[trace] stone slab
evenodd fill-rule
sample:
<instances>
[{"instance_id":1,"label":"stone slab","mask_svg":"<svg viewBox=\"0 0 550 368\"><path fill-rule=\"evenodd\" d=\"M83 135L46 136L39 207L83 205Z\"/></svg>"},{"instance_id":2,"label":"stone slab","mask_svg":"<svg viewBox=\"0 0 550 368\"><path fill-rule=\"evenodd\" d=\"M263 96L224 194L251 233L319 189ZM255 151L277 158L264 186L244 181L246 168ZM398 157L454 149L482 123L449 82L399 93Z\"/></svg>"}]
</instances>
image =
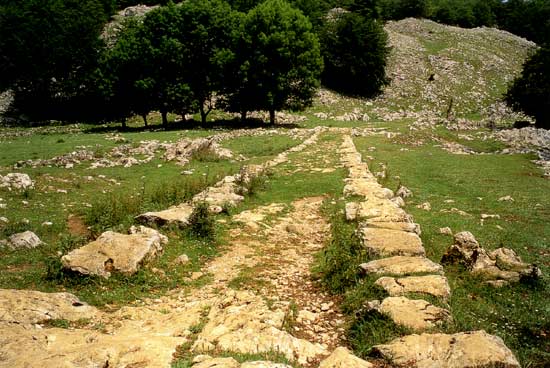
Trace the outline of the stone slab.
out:
<instances>
[{"instance_id":1,"label":"stone slab","mask_svg":"<svg viewBox=\"0 0 550 368\"><path fill-rule=\"evenodd\" d=\"M384 258L361 264L359 267L367 274L394 275L408 275L422 273L443 274L444 272L442 266L424 257L393 256L395 257Z\"/></svg>"},{"instance_id":2,"label":"stone slab","mask_svg":"<svg viewBox=\"0 0 550 368\"><path fill-rule=\"evenodd\" d=\"M519 368L520 365L512 352L499 337L491 335L482 330L478 331L459 333L451 335L443 334L415 334L396 339L387 344L374 346L374 350L394 365L400 367L425 368Z\"/></svg>"},{"instance_id":3,"label":"stone slab","mask_svg":"<svg viewBox=\"0 0 550 368\"><path fill-rule=\"evenodd\" d=\"M425 256L425 250L422 244L422 241L418 235L414 233L388 229L383 229L364 227L360 230L361 232L362 240L365 247L371 254L382 256Z\"/></svg>"},{"instance_id":4,"label":"stone slab","mask_svg":"<svg viewBox=\"0 0 550 368\"><path fill-rule=\"evenodd\" d=\"M445 309L437 307L424 300L415 300L404 297L388 297L383 300L378 308L379 312L388 316L397 324L411 329L417 331L429 329L448 321L452 319L449 311Z\"/></svg>"},{"instance_id":5,"label":"stone slab","mask_svg":"<svg viewBox=\"0 0 550 368\"><path fill-rule=\"evenodd\" d=\"M438 275L428 275L424 276L411 276L402 278L386 277L381 277L374 283L381 287L391 296L400 296L409 293L416 293L427 294L446 299L450 296L451 291L446 277Z\"/></svg>"}]
</instances>

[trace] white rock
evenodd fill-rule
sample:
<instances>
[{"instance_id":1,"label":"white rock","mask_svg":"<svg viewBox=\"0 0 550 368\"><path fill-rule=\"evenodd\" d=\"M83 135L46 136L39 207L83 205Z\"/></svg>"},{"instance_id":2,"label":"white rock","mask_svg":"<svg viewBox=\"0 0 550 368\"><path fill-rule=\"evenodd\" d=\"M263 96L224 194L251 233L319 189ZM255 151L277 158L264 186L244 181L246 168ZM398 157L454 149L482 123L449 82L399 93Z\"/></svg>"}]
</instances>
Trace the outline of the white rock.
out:
<instances>
[{"instance_id":1,"label":"white rock","mask_svg":"<svg viewBox=\"0 0 550 368\"><path fill-rule=\"evenodd\" d=\"M28 249L36 248L43 243L36 234L30 231L26 231L21 233L15 234L9 237L8 242L9 242L8 246L13 249L19 249L23 248Z\"/></svg>"}]
</instances>

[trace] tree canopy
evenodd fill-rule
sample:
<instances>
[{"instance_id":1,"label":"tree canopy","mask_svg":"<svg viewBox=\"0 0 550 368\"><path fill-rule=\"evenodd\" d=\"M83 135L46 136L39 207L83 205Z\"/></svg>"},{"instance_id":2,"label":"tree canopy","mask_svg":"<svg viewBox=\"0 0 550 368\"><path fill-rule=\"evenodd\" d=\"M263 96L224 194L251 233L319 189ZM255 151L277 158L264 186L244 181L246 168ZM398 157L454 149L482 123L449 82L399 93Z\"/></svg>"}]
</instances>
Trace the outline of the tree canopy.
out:
<instances>
[{"instance_id":1,"label":"tree canopy","mask_svg":"<svg viewBox=\"0 0 550 368\"><path fill-rule=\"evenodd\" d=\"M536 119L536 126L541 128L550 129L550 47L547 46L540 49L531 57L526 61L521 75L513 82L506 95L506 100L515 110L522 111Z\"/></svg>"},{"instance_id":2,"label":"tree canopy","mask_svg":"<svg viewBox=\"0 0 550 368\"><path fill-rule=\"evenodd\" d=\"M318 38L313 32L311 23L301 12L282 0L267 0L250 11L244 20L239 48L238 77L237 84L229 96L230 110L241 112L245 116L247 111L262 110L270 112L270 123L275 123L275 111L283 109L299 110L311 104L315 92L318 86L322 63Z\"/></svg>"},{"instance_id":3,"label":"tree canopy","mask_svg":"<svg viewBox=\"0 0 550 368\"><path fill-rule=\"evenodd\" d=\"M102 46L100 35L103 27L113 9L113 3L107 0L4 0L0 4L0 92L11 88L15 93L16 105L22 108L32 105L32 109L26 108L26 113L38 113L51 116L62 116L64 111L58 107L59 103L78 96L87 86L89 77L96 64L98 52Z\"/></svg>"}]
</instances>

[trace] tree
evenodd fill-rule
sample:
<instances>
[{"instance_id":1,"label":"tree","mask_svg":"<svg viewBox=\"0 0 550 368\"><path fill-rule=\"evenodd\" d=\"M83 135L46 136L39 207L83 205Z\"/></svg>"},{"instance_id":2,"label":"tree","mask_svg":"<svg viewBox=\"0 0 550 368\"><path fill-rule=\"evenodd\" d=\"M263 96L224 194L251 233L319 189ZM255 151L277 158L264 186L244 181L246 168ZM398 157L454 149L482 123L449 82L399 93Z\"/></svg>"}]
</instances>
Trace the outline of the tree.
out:
<instances>
[{"instance_id":1,"label":"tree","mask_svg":"<svg viewBox=\"0 0 550 368\"><path fill-rule=\"evenodd\" d=\"M517 111L522 111L536 119L536 126L545 129L550 129L550 47L547 46L540 49L525 62L522 73L512 84L506 94L505 99L512 108Z\"/></svg>"},{"instance_id":2,"label":"tree","mask_svg":"<svg viewBox=\"0 0 550 368\"><path fill-rule=\"evenodd\" d=\"M222 90L227 78L235 72L230 67L234 65L235 55L235 45L238 34L236 34L243 17L240 13L231 10L228 4L220 0L188 0L179 7L180 16L177 28L177 37L183 48L183 53L178 56L182 58L182 66L185 71L183 79L190 88L200 112L202 125L206 124L207 116L214 107L214 99L216 94Z\"/></svg>"},{"instance_id":3,"label":"tree","mask_svg":"<svg viewBox=\"0 0 550 368\"><path fill-rule=\"evenodd\" d=\"M88 87L88 77L96 66L98 52L103 46L99 36L113 6L112 0L3 0L0 6L0 92L11 88L15 94L15 104L26 114L48 118L65 116L68 112L61 105L85 92Z\"/></svg>"},{"instance_id":4,"label":"tree","mask_svg":"<svg viewBox=\"0 0 550 368\"><path fill-rule=\"evenodd\" d=\"M271 125L275 123L275 111L283 109L299 110L311 104L315 92L319 85L319 78L322 66L319 42L308 19L298 10L282 0L267 0L250 11L244 20L239 48L238 76L233 85L233 90L228 93L229 110L240 112L245 119L247 111L262 110L269 112Z\"/></svg>"},{"instance_id":5,"label":"tree","mask_svg":"<svg viewBox=\"0 0 550 368\"><path fill-rule=\"evenodd\" d=\"M336 19L327 19L322 35L322 42L325 67L322 77L323 84L340 92L356 95L367 96L372 96L380 92L382 87L388 83L385 73L385 68L389 51L387 44L387 36L380 23L375 20L354 13L348 12L339 15Z\"/></svg>"}]
</instances>

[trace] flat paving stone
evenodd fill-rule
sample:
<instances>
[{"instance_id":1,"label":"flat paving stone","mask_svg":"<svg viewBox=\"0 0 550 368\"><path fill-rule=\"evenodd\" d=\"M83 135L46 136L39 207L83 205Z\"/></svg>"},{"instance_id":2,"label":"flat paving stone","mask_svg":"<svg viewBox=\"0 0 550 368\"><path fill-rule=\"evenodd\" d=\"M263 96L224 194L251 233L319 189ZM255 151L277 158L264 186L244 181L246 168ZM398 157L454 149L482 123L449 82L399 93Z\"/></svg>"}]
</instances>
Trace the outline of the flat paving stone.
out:
<instances>
[{"instance_id":1,"label":"flat paving stone","mask_svg":"<svg viewBox=\"0 0 550 368\"><path fill-rule=\"evenodd\" d=\"M381 287L391 296L400 296L409 293L416 293L427 294L446 299L450 296L451 291L446 277L438 275L428 275L424 276L411 276L402 278L386 277L381 277L374 283Z\"/></svg>"},{"instance_id":2,"label":"flat paving stone","mask_svg":"<svg viewBox=\"0 0 550 368\"><path fill-rule=\"evenodd\" d=\"M394 275L400 276L423 273L442 274L444 273L442 266L424 257L394 256L395 257L384 258L361 264L359 267L367 274Z\"/></svg>"},{"instance_id":3,"label":"flat paving stone","mask_svg":"<svg viewBox=\"0 0 550 368\"><path fill-rule=\"evenodd\" d=\"M422 244L422 241L418 235L414 233L397 230L364 227L360 229L364 246L372 254L382 256L425 256L425 250Z\"/></svg>"}]
</instances>

